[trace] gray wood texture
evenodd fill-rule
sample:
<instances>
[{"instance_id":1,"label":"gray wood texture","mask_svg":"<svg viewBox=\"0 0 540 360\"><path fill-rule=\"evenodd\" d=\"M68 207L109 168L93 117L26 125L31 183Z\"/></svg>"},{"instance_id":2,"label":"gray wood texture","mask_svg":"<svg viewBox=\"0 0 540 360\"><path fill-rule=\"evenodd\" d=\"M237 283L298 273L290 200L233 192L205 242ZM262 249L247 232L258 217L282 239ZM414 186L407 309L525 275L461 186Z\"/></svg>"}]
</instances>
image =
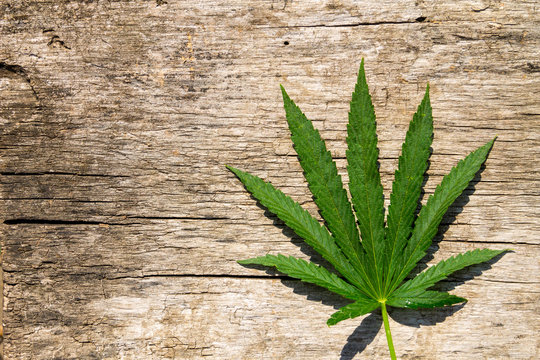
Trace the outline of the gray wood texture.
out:
<instances>
[{"instance_id":1,"label":"gray wood texture","mask_svg":"<svg viewBox=\"0 0 540 360\"><path fill-rule=\"evenodd\" d=\"M540 126L540 4L536 1L411 1L407 0L253 1L65 1L3 0L0 4L0 190L3 284L3 352L5 359L385 359L389 355L378 312L327 328L325 321L346 300L276 273L238 266L237 259L279 252L317 260L318 256L258 205L223 164L231 164L271 181L317 216L289 139L278 84L283 84L326 139L343 175L348 104L361 58L365 56L367 73L378 117L382 177L387 199L406 128L429 80L435 121L435 136L426 196L460 158L498 134L498 138L484 169L450 210L426 261L433 262L473 248L515 249L496 261L455 274L441 286L469 300L464 306L440 310L390 311L395 346L400 359L535 359L539 358L540 229L539 176Z\"/></svg>"}]
</instances>

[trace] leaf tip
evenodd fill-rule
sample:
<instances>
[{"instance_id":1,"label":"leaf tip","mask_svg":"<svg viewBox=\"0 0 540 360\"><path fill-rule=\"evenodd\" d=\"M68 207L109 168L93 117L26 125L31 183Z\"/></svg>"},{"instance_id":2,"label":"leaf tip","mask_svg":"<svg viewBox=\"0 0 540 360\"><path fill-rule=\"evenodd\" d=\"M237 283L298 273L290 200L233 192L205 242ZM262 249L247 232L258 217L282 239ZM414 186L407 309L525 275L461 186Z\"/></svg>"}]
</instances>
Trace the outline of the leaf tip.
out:
<instances>
[{"instance_id":1,"label":"leaf tip","mask_svg":"<svg viewBox=\"0 0 540 360\"><path fill-rule=\"evenodd\" d=\"M289 99L289 97L283 85L281 84L280 83L280 87L282 94L284 100Z\"/></svg>"},{"instance_id":2,"label":"leaf tip","mask_svg":"<svg viewBox=\"0 0 540 360\"><path fill-rule=\"evenodd\" d=\"M498 136L497 134L495 137L488 142L483 146L481 147L485 149L484 151L486 151L486 158L491 151L493 147L494 143Z\"/></svg>"},{"instance_id":3,"label":"leaf tip","mask_svg":"<svg viewBox=\"0 0 540 360\"><path fill-rule=\"evenodd\" d=\"M358 72L357 79L357 85L360 84L364 85L362 86L367 86L367 82L365 72L364 62L364 58L362 58ZM357 90L357 86L355 86L355 91Z\"/></svg>"},{"instance_id":4,"label":"leaf tip","mask_svg":"<svg viewBox=\"0 0 540 360\"><path fill-rule=\"evenodd\" d=\"M224 166L230 171L236 175L238 176L238 175L240 171L239 169L234 168L234 167L227 164Z\"/></svg>"}]
</instances>

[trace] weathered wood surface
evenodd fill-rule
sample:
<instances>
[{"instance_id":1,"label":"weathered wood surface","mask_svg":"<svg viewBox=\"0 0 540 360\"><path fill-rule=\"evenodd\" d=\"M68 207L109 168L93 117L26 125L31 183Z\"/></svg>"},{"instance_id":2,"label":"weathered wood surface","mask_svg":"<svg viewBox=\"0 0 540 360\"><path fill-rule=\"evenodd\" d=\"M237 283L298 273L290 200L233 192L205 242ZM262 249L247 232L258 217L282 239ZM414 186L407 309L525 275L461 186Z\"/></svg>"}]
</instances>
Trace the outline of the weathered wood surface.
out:
<instances>
[{"instance_id":1,"label":"weathered wood surface","mask_svg":"<svg viewBox=\"0 0 540 360\"><path fill-rule=\"evenodd\" d=\"M472 248L512 248L516 251L491 264L462 271L443 284L448 290L468 279L453 292L470 300L465 306L441 311L391 311L395 345L401 359L536 359L539 351L539 239L540 63L540 4L536 1L368 1L360 3L349 1L5 1L0 2L0 169L4 290L4 355L6 359L319 359L386 358L388 349L377 313L327 328L325 320L344 300L315 287L236 264L235 260L276 251L305 257L316 256L262 209L224 167L226 163L248 170L273 182L316 214L289 140L278 87L281 82L317 126L344 170L346 112L360 58L364 57L377 113L384 187L388 195L401 142L426 82L430 82L436 124L427 195L459 158L498 134L498 139L481 176L452 207L434 247L433 262Z\"/></svg>"}]
</instances>

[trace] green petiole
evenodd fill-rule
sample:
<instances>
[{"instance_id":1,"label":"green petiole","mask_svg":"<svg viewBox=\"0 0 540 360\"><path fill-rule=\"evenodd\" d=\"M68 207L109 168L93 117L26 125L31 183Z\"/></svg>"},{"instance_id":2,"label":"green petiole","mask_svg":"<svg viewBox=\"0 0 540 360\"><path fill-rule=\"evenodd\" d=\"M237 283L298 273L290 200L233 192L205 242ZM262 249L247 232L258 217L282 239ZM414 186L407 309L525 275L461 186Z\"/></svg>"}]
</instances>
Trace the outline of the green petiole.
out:
<instances>
[{"instance_id":1,"label":"green petiole","mask_svg":"<svg viewBox=\"0 0 540 360\"><path fill-rule=\"evenodd\" d=\"M396 356L389 324L388 316L386 308L386 301L381 301L381 307L384 326L388 344L389 349L391 358L391 360L397 360Z\"/></svg>"}]
</instances>

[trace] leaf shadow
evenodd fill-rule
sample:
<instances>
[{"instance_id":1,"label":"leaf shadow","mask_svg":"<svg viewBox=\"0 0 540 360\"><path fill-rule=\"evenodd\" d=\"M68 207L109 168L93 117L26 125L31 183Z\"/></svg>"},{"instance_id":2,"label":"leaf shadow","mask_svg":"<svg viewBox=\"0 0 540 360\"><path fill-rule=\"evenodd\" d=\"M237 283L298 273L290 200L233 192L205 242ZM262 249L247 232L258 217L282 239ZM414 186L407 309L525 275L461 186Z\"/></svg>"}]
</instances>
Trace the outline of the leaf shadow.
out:
<instances>
[{"instance_id":1,"label":"leaf shadow","mask_svg":"<svg viewBox=\"0 0 540 360\"><path fill-rule=\"evenodd\" d=\"M273 220L273 224L276 228L280 229L283 235L289 238L290 243L298 247L301 252L305 255L309 257L309 260L318 265L322 266L335 273L339 274L330 263L326 261L323 257L310 246L290 228L281 220L275 215L269 211L261 204L257 201L257 206L264 210L264 215L268 218Z\"/></svg>"},{"instance_id":2,"label":"leaf shadow","mask_svg":"<svg viewBox=\"0 0 540 360\"><path fill-rule=\"evenodd\" d=\"M342 350L340 356L340 360L351 360L358 354L362 353L374 339L380 330L382 322L382 317L379 311L373 312L363 319L361 323L347 339L347 341Z\"/></svg>"},{"instance_id":3,"label":"leaf shadow","mask_svg":"<svg viewBox=\"0 0 540 360\"><path fill-rule=\"evenodd\" d=\"M315 285L303 282L283 275L278 271L274 269L259 265L242 265L246 267L265 271L268 275L280 278L282 285L292 289L295 294L305 296L308 300L318 302L331 307L336 310L353 302ZM340 360L351 360L358 354L364 351L367 347L374 339L379 332L382 324L382 317L378 309L364 318L360 324L348 338L341 352Z\"/></svg>"},{"instance_id":4,"label":"leaf shadow","mask_svg":"<svg viewBox=\"0 0 540 360\"><path fill-rule=\"evenodd\" d=\"M295 294L304 296L308 300L312 301L319 302L325 305L330 306L335 310L337 310L342 307L353 302L346 299L339 295L315 285L303 282L299 280L289 278L285 278L281 279L281 283L285 286L291 288Z\"/></svg>"},{"instance_id":5,"label":"leaf shadow","mask_svg":"<svg viewBox=\"0 0 540 360\"><path fill-rule=\"evenodd\" d=\"M330 291L326 290L321 287L295 279L278 271L274 268L256 264L242 264L243 267L264 271L269 277L269 279L274 278L278 278L284 286L292 289L295 294L304 296L308 300L318 302L331 307L336 310L353 302L341 296Z\"/></svg>"},{"instance_id":6,"label":"leaf shadow","mask_svg":"<svg viewBox=\"0 0 540 360\"><path fill-rule=\"evenodd\" d=\"M465 305L464 303L458 305L441 307L432 309L416 309L394 308L389 308L388 312L390 317L395 321L403 325L417 328L421 326L432 326L440 322L444 322L446 318L452 315L463 308Z\"/></svg>"},{"instance_id":7,"label":"leaf shadow","mask_svg":"<svg viewBox=\"0 0 540 360\"><path fill-rule=\"evenodd\" d=\"M347 339L345 344L341 351L340 360L352 360L358 354L362 353L373 341L379 332L382 325L382 317L380 311L376 310L365 317L360 324ZM293 280L281 279L282 284L293 289L294 294L306 296L308 300L320 302L325 305L331 306L336 310L353 302L338 295L314 285L302 282L299 280Z\"/></svg>"}]
</instances>

